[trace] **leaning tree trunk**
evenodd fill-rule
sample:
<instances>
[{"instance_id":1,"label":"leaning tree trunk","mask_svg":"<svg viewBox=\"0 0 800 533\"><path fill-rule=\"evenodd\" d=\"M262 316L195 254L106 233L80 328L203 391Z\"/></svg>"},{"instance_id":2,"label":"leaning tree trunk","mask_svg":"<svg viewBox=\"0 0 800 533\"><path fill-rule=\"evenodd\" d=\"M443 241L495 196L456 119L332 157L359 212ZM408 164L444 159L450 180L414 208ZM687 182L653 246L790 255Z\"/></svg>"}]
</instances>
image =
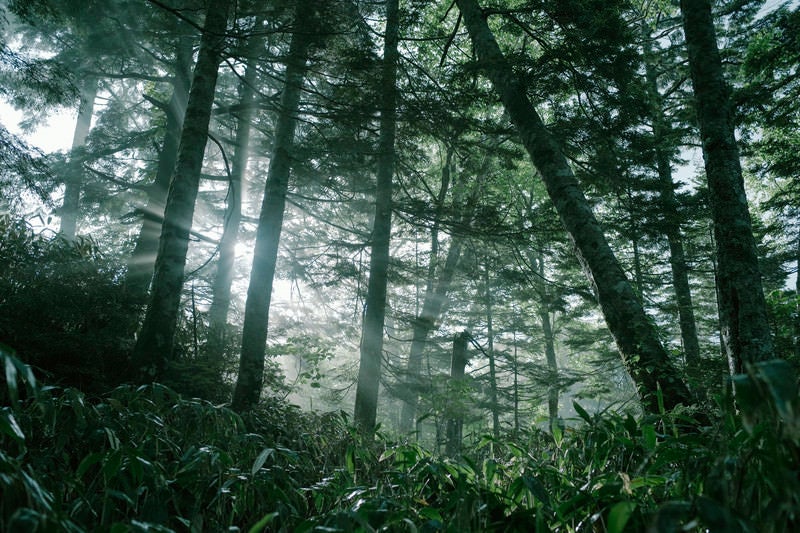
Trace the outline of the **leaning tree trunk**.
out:
<instances>
[{"instance_id":1,"label":"leaning tree trunk","mask_svg":"<svg viewBox=\"0 0 800 533\"><path fill-rule=\"evenodd\" d=\"M224 343L227 320L231 299L231 287L233 282L236 247L242 214L241 206L242 186L248 163L250 138L253 118L255 114L255 86L259 54L264 45L263 37L249 37L246 48L247 62L246 70L240 86L240 112L238 117L234 151L229 182L227 206L224 223L224 228L219 247L219 258L217 262L217 269L212 288L212 302L209 309L209 318L211 342L211 355L220 355ZM254 28L259 29L263 20L257 16Z\"/></svg>"},{"instance_id":2,"label":"leaning tree trunk","mask_svg":"<svg viewBox=\"0 0 800 533\"><path fill-rule=\"evenodd\" d=\"M94 107L94 103L98 89L98 81L96 77L89 75L84 78L81 85L79 109L74 131L67 177L65 183L63 203L60 212L60 234L69 241L76 239L80 205L80 199L83 182L83 152L91 125Z\"/></svg>"},{"instance_id":3,"label":"leaning tree trunk","mask_svg":"<svg viewBox=\"0 0 800 533\"><path fill-rule=\"evenodd\" d=\"M307 68L306 64L311 37L308 28L298 28L292 36L275 132L274 143L259 220L245 308L239 371L233 396L232 407L239 412L249 409L258 403L262 389L270 304L291 168L298 109ZM296 22L303 10L298 6Z\"/></svg>"},{"instance_id":4,"label":"leaning tree trunk","mask_svg":"<svg viewBox=\"0 0 800 533\"><path fill-rule=\"evenodd\" d=\"M178 158L167 199L150 300L142 327L132 354L132 361L143 381L154 381L162 376L167 361L172 355L175 331L177 324L189 239L214 98L219 65L224 44L230 0L210 0L208 7L190 92L179 147Z\"/></svg>"},{"instance_id":5,"label":"leaning tree trunk","mask_svg":"<svg viewBox=\"0 0 800 533\"><path fill-rule=\"evenodd\" d=\"M669 259L671 267L673 286L678 309L679 324L686 365L690 373L694 373L699 365L700 351L682 235L680 226L681 220L678 210L679 205L675 195L675 190L670 159L670 154L674 147L668 144L669 128L665 120L663 100L658 88L658 77L654 54L650 42L651 38L648 25L643 23L644 55L646 78L646 87L652 124L654 148L660 187L660 200L662 215L664 222L664 232L668 242L670 253Z\"/></svg>"},{"instance_id":6,"label":"leaning tree trunk","mask_svg":"<svg viewBox=\"0 0 800 533\"><path fill-rule=\"evenodd\" d=\"M362 331L359 369L354 412L354 422L364 430L371 431L375 428L383 348L383 334L387 296L388 270L390 257L389 250L391 236L392 196L395 155L397 88L396 83L399 56L398 50L399 28L399 0L386 0L386 25L381 79L382 99L380 113L380 129L376 192L376 202L371 241L370 269Z\"/></svg>"},{"instance_id":7,"label":"leaning tree trunk","mask_svg":"<svg viewBox=\"0 0 800 533\"><path fill-rule=\"evenodd\" d=\"M527 150L534 165L538 170L563 224L575 245L578 257L594 287L604 317L617 345L624 364L637 386L647 411L654 412L659 408L655 392L661 388L666 407L691 401L688 390L659 340L655 326L645 312L609 245L558 143L547 129L528 98L523 85L502 53L476 0L456 0L461 12L482 66L499 95Z\"/></svg>"},{"instance_id":8,"label":"leaning tree trunk","mask_svg":"<svg viewBox=\"0 0 800 533\"><path fill-rule=\"evenodd\" d=\"M680 0L689 63L694 90L697 118L699 124L714 227L718 268L719 301L723 342L731 373L742 373L745 364L774 357L773 346L759 268L757 252L744 185L735 135L730 90L724 79L709 0Z\"/></svg>"},{"instance_id":9,"label":"leaning tree trunk","mask_svg":"<svg viewBox=\"0 0 800 533\"><path fill-rule=\"evenodd\" d=\"M142 224L132 254L128 261L125 283L129 294L137 301L145 302L153 275L154 266L157 255L164 211L170 180L175 169L191 79L191 68L193 40L184 35L179 39L176 51L174 70L173 92L168 103L162 106L166 116L164 139L160 150L155 179L147 190L147 203L142 212Z\"/></svg>"}]
</instances>

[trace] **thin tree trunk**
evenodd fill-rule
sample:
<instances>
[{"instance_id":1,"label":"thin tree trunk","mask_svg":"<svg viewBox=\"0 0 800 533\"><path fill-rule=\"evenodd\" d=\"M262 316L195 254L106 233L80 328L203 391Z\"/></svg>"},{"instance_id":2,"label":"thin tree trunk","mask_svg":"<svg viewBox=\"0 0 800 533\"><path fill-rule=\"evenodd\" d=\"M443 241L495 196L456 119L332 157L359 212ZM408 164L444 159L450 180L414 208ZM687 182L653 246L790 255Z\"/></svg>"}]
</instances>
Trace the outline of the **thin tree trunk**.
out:
<instances>
[{"instance_id":1,"label":"thin tree trunk","mask_svg":"<svg viewBox=\"0 0 800 533\"><path fill-rule=\"evenodd\" d=\"M495 438L499 438L499 416L498 393L496 370L494 344L493 313L493 304L490 283L489 270L488 263L484 267L484 291L487 325L487 338L488 340L487 351L489 362L490 396L490 403L492 418L492 430Z\"/></svg>"},{"instance_id":2,"label":"thin tree trunk","mask_svg":"<svg viewBox=\"0 0 800 533\"><path fill-rule=\"evenodd\" d=\"M219 247L219 256L216 275L212 287L212 301L209 311L209 318L212 355L219 355L223 346L228 315L231 299L231 287L233 282L236 253L235 249L237 242L242 213L241 202L243 180L247 170L252 122L255 112L255 85L259 54L264 45L264 38L255 36L249 38L246 48L247 64L246 70L240 86L240 101L241 111L237 119L237 127L228 193L227 207L225 215L224 228ZM253 26L258 30L261 26L262 20L259 16Z\"/></svg>"},{"instance_id":3,"label":"thin tree trunk","mask_svg":"<svg viewBox=\"0 0 800 533\"><path fill-rule=\"evenodd\" d=\"M178 158L168 195L149 305L132 356L133 363L144 381L153 381L161 378L167 362L172 356L189 242L189 238L205 149L227 22L230 0L209 0L197 62L195 68L179 145Z\"/></svg>"},{"instance_id":4,"label":"thin tree trunk","mask_svg":"<svg viewBox=\"0 0 800 533\"><path fill-rule=\"evenodd\" d=\"M386 0L386 25L381 80L382 98L380 114L380 130L375 212L371 242L370 270L362 331L359 371L354 410L354 422L364 430L373 431L376 421L378 396L382 362L383 340L389 261L389 248L391 236L392 196L395 155L397 89L396 82L399 57L398 49L399 29L399 0Z\"/></svg>"},{"instance_id":5,"label":"thin tree trunk","mask_svg":"<svg viewBox=\"0 0 800 533\"><path fill-rule=\"evenodd\" d=\"M499 48L479 6L475 0L456 0L481 63L517 129L533 163L540 173L549 195L567 231L575 245L578 257L593 285L606 322L616 342L624 364L636 384L647 411L657 411L656 391L661 388L666 407L691 401L689 392L659 340L656 329L644 311L632 287L612 251L559 145L547 129L527 97L524 87Z\"/></svg>"},{"instance_id":6,"label":"thin tree trunk","mask_svg":"<svg viewBox=\"0 0 800 533\"><path fill-rule=\"evenodd\" d=\"M680 0L681 11L703 150L716 242L720 307L722 318L722 335L731 373L744 372L744 365L773 357L773 346L759 268L756 248L734 132L734 126L730 91L723 77L722 66L717 44L710 2L706 0Z\"/></svg>"},{"instance_id":7,"label":"thin tree trunk","mask_svg":"<svg viewBox=\"0 0 800 533\"><path fill-rule=\"evenodd\" d=\"M545 284L545 273L544 254L541 250L538 257L533 264L537 265L538 272L537 281L537 291L540 301L538 312L544 339L544 345L549 377L548 394L548 404L549 426L551 430L559 423L559 372L555 347L554 336L551 322L550 301Z\"/></svg>"},{"instance_id":8,"label":"thin tree trunk","mask_svg":"<svg viewBox=\"0 0 800 533\"><path fill-rule=\"evenodd\" d=\"M154 266L157 255L166 199L171 178L174 173L191 80L192 58L192 39L183 35L178 41L174 66L174 78L172 95L164 110L166 117L164 138L161 148L154 181L147 189L147 203L143 211L143 220L132 254L128 261L126 276L126 287L135 300L145 302L153 275Z\"/></svg>"},{"instance_id":9,"label":"thin tree trunk","mask_svg":"<svg viewBox=\"0 0 800 533\"><path fill-rule=\"evenodd\" d=\"M446 454L450 457L457 457L461 451L463 420L463 402L456 402L449 405L452 409L447 418L446 425ZM450 383L454 391L458 391L465 375L465 368L467 361L467 345L469 337L469 333L463 332L454 337L451 360L450 379Z\"/></svg>"},{"instance_id":10,"label":"thin tree trunk","mask_svg":"<svg viewBox=\"0 0 800 533\"><path fill-rule=\"evenodd\" d=\"M653 139L656 163L660 186L660 199L662 214L664 221L664 231L670 250L670 261L674 291L678 309L680 331L687 369L692 373L696 372L700 359L700 352L687 267L680 225L681 219L678 210L679 205L675 195L675 185L673 180L670 153L674 147L668 145L668 127L664 119L663 100L658 88L658 80L654 55L652 49L649 27L643 23L644 54L647 88L653 132Z\"/></svg>"},{"instance_id":11,"label":"thin tree trunk","mask_svg":"<svg viewBox=\"0 0 800 533\"><path fill-rule=\"evenodd\" d=\"M298 23L291 39L279 112L275 130L273 147L259 220L245 308L239 371L233 396L232 407L238 411L248 410L258 403L262 390L271 298L292 162L298 110L307 68L308 53L312 35L307 27L301 28ZM295 17L296 24L308 5L304 2L298 5Z\"/></svg>"},{"instance_id":12,"label":"thin tree trunk","mask_svg":"<svg viewBox=\"0 0 800 533\"><path fill-rule=\"evenodd\" d=\"M444 264L436 282L436 273L439 245L438 231L444 206L445 197L450 180L450 169L453 152L449 147L442 175L442 185L437 201L437 211L432 232L432 244L426 284L426 291L421 312L415 317L412 327L412 341L406 371L409 385L406 391L407 397L402 407L399 428L400 433L408 433L411 429L418 412L422 364L429 334L435 330L448 301L448 296L460 257L464 241L461 235L452 236ZM464 225L469 223L477 198L477 187L467 201L460 218L460 223ZM457 203L459 195L455 195L453 202Z\"/></svg>"},{"instance_id":13,"label":"thin tree trunk","mask_svg":"<svg viewBox=\"0 0 800 533\"><path fill-rule=\"evenodd\" d=\"M65 184L63 204L60 210L60 234L67 240L74 240L77 235L78 220L80 213L80 198L84 180L82 167L83 159L83 152L91 125L94 107L94 103L98 90L98 79L93 76L86 76L81 85L79 109L73 136L68 174Z\"/></svg>"},{"instance_id":14,"label":"thin tree trunk","mask_svg":"<svg viewBox=\"0 0 800 533\"><path fill-rule=\"evenodd\" d=\"M796 307L794 322L794 349L795 357L800 361L800 233L797 237L796 246L796 260L797 268L795 276L795 309Z\"/></svg>"},{"instance_id":15,"label":"thin tree trunk","mask_svg":"<svg viewBox=\"0 0 800 533\"><path fill-rule=\"evenodd\" d=\"M439 230L444 203L451 182L451 164L453 152L452 147L448 146L447 153L442 171L442 181L439 193L436 199L436 212L433 226L431 230L431 248L429 259L425 294L421 311L417 313L412 326L412 341L407 365L408 385L406 392L408 396L402 406L399 427L400 433L406 433L411 430L416 414L419 398L419 384L424 351L428 336L433 329L444 307L447 291L461 251L461 238L454 237L449 247L445 266L438 285L435 281L439 247Z\"/></svg>"}]
</instances>

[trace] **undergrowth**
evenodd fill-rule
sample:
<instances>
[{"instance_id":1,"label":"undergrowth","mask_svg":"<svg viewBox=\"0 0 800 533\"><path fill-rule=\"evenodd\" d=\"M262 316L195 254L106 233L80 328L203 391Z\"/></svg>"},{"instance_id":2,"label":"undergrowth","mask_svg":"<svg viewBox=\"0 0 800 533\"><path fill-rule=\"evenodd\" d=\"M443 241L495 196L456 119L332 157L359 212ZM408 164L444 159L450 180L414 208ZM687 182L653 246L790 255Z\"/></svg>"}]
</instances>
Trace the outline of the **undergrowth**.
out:
<instances>
[{"instance_id":1,"label":"undergrowth","mask_svg":"<svg viewBox=\"0 0 800 533\"><path fill-rule=\"evenodd\" d=\"M538 430L499 439L484 436L457 460L437 456L413 442L394 442L379 433L366 438L353 428L344 414L312 414L270 398L245 418L222 406L181 396L164 386L121 386L102 396L88 397L74 389L45 386L37 382L31 369L2 349L5 383L0 394L0 530L81 532L258 531L332 532L337 531L613 531L795 531L800 507L797 380L781 360L762 364L736 379L738 413L729 395L720 396L710 425L700 428L687 410L640 418L609 413L591 415L575 404L583 424L549 434Z\"/></svg>"}]
</instances>

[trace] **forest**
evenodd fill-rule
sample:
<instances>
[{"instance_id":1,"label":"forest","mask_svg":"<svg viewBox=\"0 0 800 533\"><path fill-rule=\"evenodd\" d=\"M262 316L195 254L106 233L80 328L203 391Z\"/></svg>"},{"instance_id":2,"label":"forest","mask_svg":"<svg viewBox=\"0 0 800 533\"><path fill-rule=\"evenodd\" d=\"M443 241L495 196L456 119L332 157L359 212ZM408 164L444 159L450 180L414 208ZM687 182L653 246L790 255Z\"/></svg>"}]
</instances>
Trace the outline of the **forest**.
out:
<instances>
[{"instance_id":1,"label":"forest","mask_svg":"<svg viewBox=\"0 0 800 533\"><path fill-rule=\"evenodd\" d=\"M295 532L638 531L787 532L800 530L800 10L796 0L6 0L0 3L0 442L0 532ZM40 145L43 130L56 148Z\"/></svg>"}]
</instances>

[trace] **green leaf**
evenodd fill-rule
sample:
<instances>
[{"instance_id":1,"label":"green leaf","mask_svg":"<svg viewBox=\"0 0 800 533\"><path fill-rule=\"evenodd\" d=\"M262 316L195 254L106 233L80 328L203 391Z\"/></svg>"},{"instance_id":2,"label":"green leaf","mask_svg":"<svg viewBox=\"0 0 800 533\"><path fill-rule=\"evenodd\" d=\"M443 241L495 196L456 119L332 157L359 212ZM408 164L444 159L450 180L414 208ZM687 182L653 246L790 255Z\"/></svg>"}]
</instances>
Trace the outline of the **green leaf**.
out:
<instances>
[{"instance_id":1,"label":"green leaf","mask_svg":"<svg viewBox=\"0 0 800 533\"><path fill-rule=\"evenodd\" d=\"M279 516L279 512L273 512L269 513L263 517L248 530L248 533L259 533L265 529L275 518Z\"/></svg>"},{"instance_id":2,"label":"green leaf","mask_svg":"<svg viewBox=\"0 0 800 533\"><path fill-rule=\"evenodd\" d=\"M3 355L6 381L8 392L12 405L16 405L18 401L18 396L17 369L13 357L3 352Z\"/></svg>"},{"instance_id":3,"label":"green leaf","mask_svg":"<svg viewBox=\"0 0 800 533\"><path fill-rule=\"evenodd\" d=\"M347 470L350 475L355 475L355 450L353 446L348 446L346 450L345 457L345 462Z\"/></svg>"},{"instance_id":4,"label":"green leaf","mask_svg":"<svg viewBox=\"0 0 800 533\"><path fill-rule=\"evenodd\" d=\"M577 414L585 421L590 424L592 423L592 419L588 412L576 401L573 401L573 406Z\"/></svg>"},{"instance_id":5,"label":"green leaf","mask_svg":"<svg viewBox=\"0 0 800 533\"><path fill-rule=\"evenodd\" d=\"M253 465L251 469L251 476L254 476L264 465L269 457L270 457L274 454L275 450L274 448L264 448L259 454L255 460Z\"/></svg>"},{"instance_id":6,"label":"green leaf","mask_svg":"<svg viewBox=\"0 0 800 533\"><path fill-rule=\"evenodd\" d=\"M655 428L652 424L644 424L641 428L644 444L645 448L649 451L653 451L656 447L657 443L657 438Z\"/></svg>"},{"instance_id":7,"label":"green leaf","mask_svg":"<svg viewBox=\"0 0 800 533\"><path fill-rule=\"evenodd\" d=\"M615 504L610 510L608 520L608 533L622 533L625 527L637 505L633 502L627 501L623 501Z\"/></svg>"},{"instance_id":8,"label":"green leaf","mask_svg":"<svg viewBox=\"0 0 800 533\"><path fill-rule=\"evenodd\" d=\"M761 362L755 365L759 377L766 385L778 412L781 417L786 420L790 420L795 416L793 405L798 396L798 389L795 371L788 362L784 360L777 359L768 361Z\"/></svg>"},{"instance_id":9,"label":"green leaf","mask_svg":"<svg viewBox=\"0 0 800 533\"><path fill-rule=\"evenodd\" d=\"M560 447L563 440L563 433L561 429L558 425L554 425L551 429L553 438L557 446Z\"/></svg>"},{"instance_id":10,"label":"green leaf","mask_svg":"<svg viewBox=\"0 0 800 533\"><path fill-rule=\"evenodd\" d=\"M93 465L99 463L103 458L103 453L98 452L94 452L87 455L81 462L76 470L76 474L78 478L82 477Z\"/></svg>"},{"instance_id":11,"label":"green leaf","mask_svg":"<svg viewBox=\"0 0 800 533\"><path fill-rule=\"evenodd\" d=\"M3 408L2 412L2 416L0 416L0 432L1 432L11 437L18 442L22 442L26 439L24 433L12 413L8 408Z\"/></svg>"}]
</instances>

